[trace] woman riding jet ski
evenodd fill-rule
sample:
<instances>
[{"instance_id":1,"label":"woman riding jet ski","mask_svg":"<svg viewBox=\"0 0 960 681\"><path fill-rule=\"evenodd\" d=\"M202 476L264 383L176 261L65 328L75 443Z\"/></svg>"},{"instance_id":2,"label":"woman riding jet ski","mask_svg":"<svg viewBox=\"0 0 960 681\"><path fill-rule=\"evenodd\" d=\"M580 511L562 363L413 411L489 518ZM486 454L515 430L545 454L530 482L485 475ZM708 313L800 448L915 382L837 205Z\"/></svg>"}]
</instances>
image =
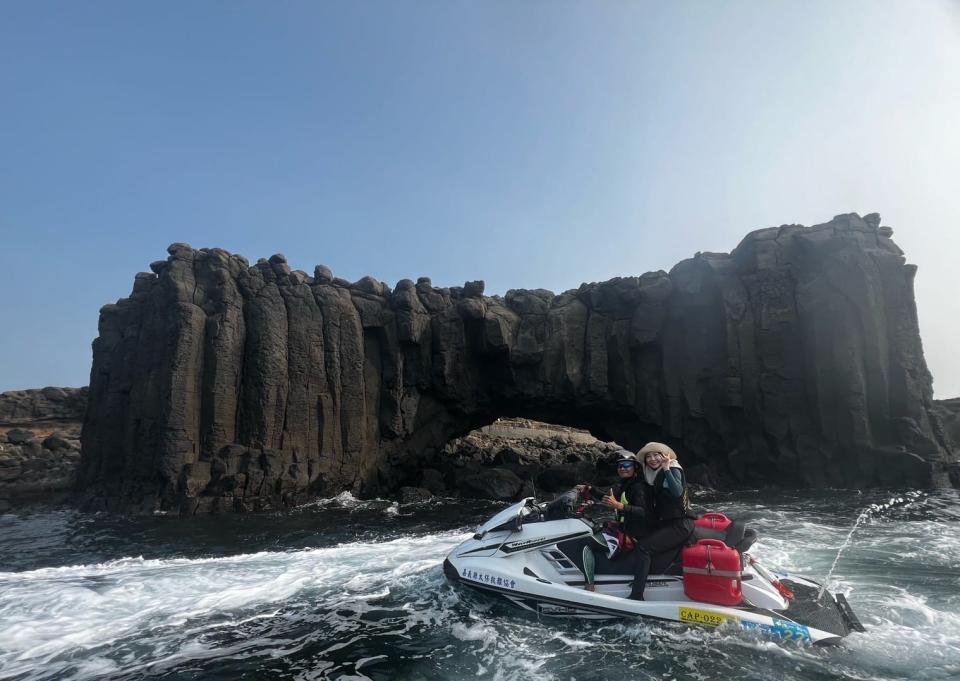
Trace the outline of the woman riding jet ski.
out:
<instances>
[{"instance_id":1,"label":"woman riding jet ski","mask_svg":"<svg viewBox=\"0 0 960 681\"><path fill-rule=\"evenodd\" d=\"M577 491L571 491L549 503L537 503L531 496L496 514L447 556L443 568L448 579L502 598L524 609L543 615L595 619L614 617L642 617L711 626L731 626L778 638L825 644L837 643L852 630L864 631L842 595L832 595L815 582L802 577L768 572L747 551L756 539L756 532L719 514L708 514L696 523L691 541L697 543L653 555L641 601L628 598L634 578L631 561L607 560L599 525L586 516ZM595 591L586 590L587 583L594 582Z\"/></svg>"}]
</instances>

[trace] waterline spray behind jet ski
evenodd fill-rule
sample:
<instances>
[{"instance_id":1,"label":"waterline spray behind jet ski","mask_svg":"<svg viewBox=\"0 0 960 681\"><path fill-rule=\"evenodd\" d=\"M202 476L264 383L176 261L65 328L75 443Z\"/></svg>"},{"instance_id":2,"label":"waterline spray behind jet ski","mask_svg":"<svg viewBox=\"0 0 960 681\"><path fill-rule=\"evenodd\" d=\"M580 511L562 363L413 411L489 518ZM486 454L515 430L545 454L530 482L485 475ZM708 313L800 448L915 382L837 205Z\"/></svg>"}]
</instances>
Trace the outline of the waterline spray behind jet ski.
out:
<instances>
[{"instance_id":1,"label":"waterline spray behind jet ski","mask_svg":"<svg viewBox=\"0 0 960 681\"><path fill-rule=\"evenodd\" d=\"M821 587L818 597L822 596L823 592L830 580L843 552L850 544L857 529L871 520L876 514L880 514L896 506L909 507L925 494L919 491L912 491L900 497L894 497L883 504L872 504L859 514L850 530L839 548Z\"/></svg>"}]
</instances>

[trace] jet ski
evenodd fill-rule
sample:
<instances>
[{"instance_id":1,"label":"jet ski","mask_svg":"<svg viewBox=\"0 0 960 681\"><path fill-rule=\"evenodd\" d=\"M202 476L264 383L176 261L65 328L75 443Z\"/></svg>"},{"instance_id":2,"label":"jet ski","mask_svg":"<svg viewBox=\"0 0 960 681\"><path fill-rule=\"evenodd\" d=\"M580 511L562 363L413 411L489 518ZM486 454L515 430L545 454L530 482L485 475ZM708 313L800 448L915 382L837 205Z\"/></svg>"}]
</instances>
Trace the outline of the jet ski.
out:
<instances>
[{"instance_id":1,"label":"jet ski","mask_svg":"<svg viewBox=\"0 0 960 681\"><path fill-rule=\"evenodd\" d=\"M451 581L497 597L538 615L585 619L642 618L713 627L736 628L768 637L824 645L835 644L852 631L864 630L842 594L831 594L819 584L802 576L767 571L748 551L758 535L742 522L727 520L726 526L697 521L689 546L653 556L643 600L629 600L633 569L622 566L631 562L607 559L607 546L601 534L602 525L588 514L589 507L581 504L576 492L570 492L549 503L538 503L531 496L503 510L479 526L475 534L451 551L444 561L444 573ZM721 558L733 564L722 565Z\"/></svg>"}]
</instances>

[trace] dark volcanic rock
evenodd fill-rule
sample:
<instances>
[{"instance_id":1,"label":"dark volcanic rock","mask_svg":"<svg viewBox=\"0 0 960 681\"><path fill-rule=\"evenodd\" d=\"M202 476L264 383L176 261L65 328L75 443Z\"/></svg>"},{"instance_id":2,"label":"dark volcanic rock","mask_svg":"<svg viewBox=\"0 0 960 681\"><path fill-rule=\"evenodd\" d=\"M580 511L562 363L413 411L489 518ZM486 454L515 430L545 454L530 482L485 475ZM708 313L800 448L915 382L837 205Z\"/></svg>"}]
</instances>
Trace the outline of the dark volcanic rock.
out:
<instances>
[{"instance_id":1,"label":"dark volcanic rock","mask_svg":"<svg viewBox=\"0 0 960 681\"><path fill-rule=\"evenodd\" d=\"M15 428L8 431L6 435L7 441L11 444L18 445L22 445L35 438L34 434L32 431L19 428Z\"/></svg>"},{"instance_id":2,"label":"dark volcanic rock","mask_svg":"<svg viewBox=\"0 0 960 681\"><path fill-rule=\"evenodd\" d=\"M46 387L38 390L25 390L0 393L0 506L8 508L25 503L46 503L66 501L68 494L74 486L80 459L80 429L87 403L87 389Z\"/></svg>"},{"instance_id":3,"label":"dark volcanic rock","mask_svg":"<svg viewBox=\"0 0 960 681\"><path fill-rule=\"evenodd\" d=\"M960 488L960 398L954 398L943 400L935 401L935 410L943 431L943 436L951 453L950 477L954 486Z\"/></svg>"},{"instance_id":4,"label":"dark volcanic rock","mask_svg":"<svg viewBox=\"0 0 960 681\"><path fill-rule=\"evenodd\" d=\"M63 421L82 422L87 405L88 388L70 388L48 387L40 389L19 390L0 393L0 425L27 425L40 421Z\"/></svg>"},{"instance_id":5,"label":"dark volcanic rock","mask_svg":"<svg viewBox=\"0 0 960 681\"><path fill-rule=\"evenodd\" d=\"M942 424L945 431L945 435L951 448L955 453L960 454L960 397L956 398L935 401L936 409L941 419Z\"/></svg>"},{"instance_id":6,"label":"dark volcanic rock","mask_svg":"<svg viewBox=\"0 0 960 681\"><path fill-rule=\"evenodd\" d=\"M435 289L429 279L403 280L393 290L369 276L351 285L320 265L313 278L292 270L280 256L254 264L224 251L173 245L166 263L137 278L132 295L102 309L91 374L91 401L84 427L80 485L99 507L181 508L185 512L275 505L348 489L367 496L416 485L447 442L505 414L576 426L634 449L653 439L670 443L686 464L722 484L841 485L945 485L952 463L947 432L932 401L932 382L922 354L913 293L914 272L877 217L849 214L810 228L791 225L754 231L730 254L702 253L664 272L619 278L555 295L545 290L510 290L503 298L484 296L482 283ZM497 467L497 495L513 491L530 462L505 456Z\"/></svg>"},{"instance_id":7,"label":"dark volcanic rock","mask_svg":"<svg viewBox=\"0 0 960 681\"><path fill-rule=\"evenodd\" d=\"M581 482L616 482L614 459L621 447L617 443L599 441L587 431L522 419L498 419L495 423L472 432L447 444L431 464L436 466L448 488L465 496L509 500L544 492L552 493L566 490ZM517 478L490 473L489 468L505 470ZM496 493L481 490L482 486L495 483Z\"/></svg>"},{"instance_id":8,"label":"dark volcanic rock","mask_svg":"<svg viewBox=\"0 0 960 681\"><path fill-rule=\"evenodd\" d=\"M428 489L417 487L412 487L406 486L400 488L399 493L401 503L407 504L416 503L427 501L433 497L432 492Z\"/></svg>"},{"instance_id":9,"label":"dark volcanic rock","mask_svg":"<svg viewBox=\"0 0 960 681\"><path fill-rule=\"evenodd\" d=\"M470 498L501 500L505 501L516 499L524 482L513 472L504 468L490 468L465 472L457 478L457 486L464 495Z\"/></svg>"},{"instance_id":10,"label":"dark volcanic rock","mask_svg":"<svg viewBox=\"0 0 960 681\"><path fill-rule=\"evenodd\" d=\"M425 468L422 472L420 487L426 489L435 495L443 495L448 492L441 473L438 469Z\"/></svg>"}]
</instances>

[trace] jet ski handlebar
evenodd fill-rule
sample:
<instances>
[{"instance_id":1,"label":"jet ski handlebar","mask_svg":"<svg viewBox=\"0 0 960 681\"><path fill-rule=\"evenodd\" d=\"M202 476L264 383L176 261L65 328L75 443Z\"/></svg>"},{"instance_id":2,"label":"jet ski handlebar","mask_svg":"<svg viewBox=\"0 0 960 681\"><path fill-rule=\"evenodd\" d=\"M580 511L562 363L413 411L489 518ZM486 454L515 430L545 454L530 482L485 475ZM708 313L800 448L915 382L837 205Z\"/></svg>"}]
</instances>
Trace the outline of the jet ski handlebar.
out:
<instances>
[{"instance_id":1,"label":"jet ski handlebar","mask_svg":"<svg viewBox=\"0 0 960 681\"><path fill-rule=\"evenodd\" d=\"M585 504L578 490L574 489L560 495L548 502L537 502L534 497L527 497L502 511L489 520L478 527L475 538L480 539L489 532L506 530L518 532L525 523L559 520L570 518L580 518L589 523L594 524L592 519L586 516L584 512L593 506Z\"/></svg>"},{"instance_id":2,"label":"jet ski handlebar","mask_svg":"<svg viewBox=\"0 0 960 681\"><path fill-rule=\"evenodd\" d=\"M524 519L528 522L558 520L570 518L578 518L593 524L601 523L613 515L607 507L595 504L593 499L575 488L559 495L550 501L537 503L531 499L529 503L532 507L530 516ZM603 518L594 518L593 509L598 509L602 511Z\"/></svg>"}]
</instances>

